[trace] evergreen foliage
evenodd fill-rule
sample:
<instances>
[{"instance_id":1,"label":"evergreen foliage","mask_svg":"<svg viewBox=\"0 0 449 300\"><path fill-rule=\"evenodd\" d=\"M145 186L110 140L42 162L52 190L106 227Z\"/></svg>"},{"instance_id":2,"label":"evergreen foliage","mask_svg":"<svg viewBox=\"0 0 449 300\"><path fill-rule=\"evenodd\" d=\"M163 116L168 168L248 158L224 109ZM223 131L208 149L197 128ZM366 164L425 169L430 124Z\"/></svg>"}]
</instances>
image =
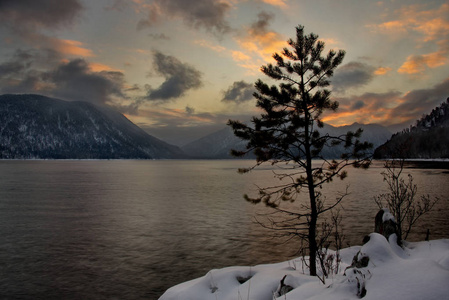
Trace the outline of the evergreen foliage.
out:
<instances>
[{"instance_id":1,"label":"evergreen foliage","mask_svg":"<svg viewBox=\"0 0 449 300\"><path fill-rule=\"evenodd\" d=\"M253 203L263 203L286 217L281 220L270 219L268 227L277 230L285 235L298 237L307 244L310 258L309 265L311 275L317 275L316 263L318 248L317 224L319 216L339 204L345 194L338 196L334 203L326 206L320 191L323 184L331 181L335 177L344 179L348 173L343 169L349 165L367 168L370 163L366 151L371 147L371 143L359 141L362 129L339 136L321 135L318 129L323 127L322 114L327 111L334 112L338 107L338 102L331 100L328 86L335 69L342 63L345 52L331 50L323 57L325 43L319 40L316 34L305 34L303 26L297 26L296 31L296 39L287 40L290 48L284 48L281 54L276 53L272 56L277 63L261 66L261 71L271 79L281 83L270 86L259 79L255 84L256 90L254 96L257 100L256 106L263 111L260 117L253 117L250 126L232 119L228 122L237 137L247 141L245 150L232 152L233 156L242 157L251 152L256 155L256 164L251 168L239 170L245 173L268 161L283 170L275 175L282 180L278 186L263 188L259 188L259 194L256 198L244 197ZM346 151L339 160L328 160L322 156L323 147L343 145ZM286 210L279 207L282 202L294 202L299 193L307 191L310 200L308 204L302 204L293 210Z\"/></svg>"},{"instance_id":2,"label":"evergreen foliage","mask_svg":"<svg viewBox=\"0 0 449 300\"><path fill-rule=\"evenodd\" d=\"M405 129L402 131L393 135L390 140L376 149L373 156L378 159L385 158L423 158L427 159L434 158L449 158L449 97L445 102L441 103L439 107L434 108L430 114L424 114L421 119L417 120L415 125Z\"/></svg>"}]
</instances>

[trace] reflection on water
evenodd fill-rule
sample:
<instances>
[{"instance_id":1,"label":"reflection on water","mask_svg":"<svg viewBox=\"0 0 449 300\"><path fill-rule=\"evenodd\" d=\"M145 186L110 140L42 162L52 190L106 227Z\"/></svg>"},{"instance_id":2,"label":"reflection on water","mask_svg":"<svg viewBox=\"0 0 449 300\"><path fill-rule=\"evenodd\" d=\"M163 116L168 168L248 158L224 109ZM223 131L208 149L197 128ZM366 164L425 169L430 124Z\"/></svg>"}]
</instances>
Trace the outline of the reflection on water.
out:
<instances>
[{"instance_id":1,"label":"reflection on water","mask_svg":"<svg viewBox=\"0 0 449 300\"><path fill-rule=\"evenodd\" d=\"M251 221L256 212L263 212L264 208L246 203L242 198L243 194L255 190L254 184L265 185L276 183L269 167L243 176L236 173L237 168L250 165L250 161L167 161L0 161L0 298L19 299L155 299L172 285L203 275L210 269L233 265L251 265L286 260L297 251L295 243L282 244L280 240L268 238L272 234ZM344 232L350 245L360 244L364 235L371 232L377 208L372 199L374 195L386 191L381 175L382 163L376 163L368 170L350 170L350 177L343 182L336 181L325 188L324 193L330 201L338 191L343 191L348 183L350 194L344 201ZM427 228L431 228L431 238L448 238L449 212L447 201L449 175L445 169L414 168L406 170L413 175L421 192L441 197L438 206L419 227L411 239L422 239Z\"/></svg>"}]
</instances>

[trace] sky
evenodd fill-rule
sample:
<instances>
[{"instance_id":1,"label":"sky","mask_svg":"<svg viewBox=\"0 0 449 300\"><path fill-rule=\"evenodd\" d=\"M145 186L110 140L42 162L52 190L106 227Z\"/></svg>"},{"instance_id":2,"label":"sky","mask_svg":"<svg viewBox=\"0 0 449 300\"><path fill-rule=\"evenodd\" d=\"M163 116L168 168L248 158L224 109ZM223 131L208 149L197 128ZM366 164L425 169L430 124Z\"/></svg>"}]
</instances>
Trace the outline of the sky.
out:
<instances>
[{"instance_id":1,"label":"sky","mask_svg":"<svg viewBox=\"0 0 449 300\"><path fill-rule=\"evenodd\" d=\"M245 121L260 113L252 96L256 79L271 82L260 70L261 66L274 62L272 55L287 46L286 40L295 36L295 26L303 25L306 33L316 33L326 44L326 54L330 49L346 51L345 59L331 79L332 99L341 103L337 112L324 115L323 121L334 126L348 125L354 123L376 123L398 129L405 128L443 102L449 97L449 5L448 1L354 0L167 0L0 0L0 93L35 93L70 101L79 100L115 108L150 134L176 145L182 145L225 127L228 119Z\"/></svg>"}]
</instances>

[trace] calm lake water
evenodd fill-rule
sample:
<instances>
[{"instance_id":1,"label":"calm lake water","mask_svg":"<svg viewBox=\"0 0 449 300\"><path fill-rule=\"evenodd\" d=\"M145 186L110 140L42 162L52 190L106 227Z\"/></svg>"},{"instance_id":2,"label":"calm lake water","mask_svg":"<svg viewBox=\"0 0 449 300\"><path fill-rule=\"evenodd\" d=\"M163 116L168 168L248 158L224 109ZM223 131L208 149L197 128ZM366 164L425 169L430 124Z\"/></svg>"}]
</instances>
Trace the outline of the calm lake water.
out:
<instances>
[{"instance_id":1,"label":"calm lake water","mask_svg":"<svg viewBox=\"0 0 449 300\"><path fill-rule=\"evenodd\" d=\"M254 215L265 210L262 206L255 206L245 202L241 195L255 190L254 184L271 185L277 183L270 168L264 168L245 175L236 174L237 168L251 165L251 161L226 160L204 161L187 160L143 161L117 160L113 161L0 161L0 299L157 299L169 286L201 276L211 269L234 265L252 265L286 260L295 255L297 244L293 242L284 244L278 239L270 238L271 233L253 222ZM372 197L387 190L382 180L382 162L375 162L369 170L349 169L349 177L344 181L335 181L323 190L329 199L348 184L350 194L344 201L344 234L349 245L360 245L364 235L372 232L377 207ZM449 238L449 169L418 165L405 170L413 175L421 193L439 197L440 201L432 212L425 216L409 240L424 239L426 229L430 229L432 239Z\"/></svg>"}]
</instances>

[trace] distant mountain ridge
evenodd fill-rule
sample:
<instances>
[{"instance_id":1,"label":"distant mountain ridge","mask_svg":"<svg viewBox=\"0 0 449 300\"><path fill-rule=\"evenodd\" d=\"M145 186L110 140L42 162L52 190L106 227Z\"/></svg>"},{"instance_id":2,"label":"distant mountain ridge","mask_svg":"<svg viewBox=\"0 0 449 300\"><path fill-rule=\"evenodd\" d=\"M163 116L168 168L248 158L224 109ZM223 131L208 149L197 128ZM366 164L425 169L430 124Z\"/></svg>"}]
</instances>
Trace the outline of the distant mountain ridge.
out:
<instances>
[{"instance_id":1,"label":"distant mountain ridge","mask_svg":"<svg viewBox=\"0 0 449 300\"><path fill-rule=\"evenodd\" d=\"M148 134L121 114L109 108L96 106L90 103L78 101L70 102L38 95L30 94L17 95L7 94L0 96L0 159L148 159L181 158L185 157L184 153L178 147L170 145Z\"/></svg>"},{"instance_id":2,"label":"distant mountain ridge","mask_svg":"<svg viewBox=\"0 0 449 300\"><path fill-rule=\"evenodd\" d=\"M247 142L240 139L234 135L230 127L227 127L190 143L180 148L192 158L199 158L222 159L233 158L230 154L231 149L244 150ZM336 136L345 134L349 131L356 131L359 127L364 130L361 137L361 140L370 142L374 145L373 150L378 146L382 144L391 137L391 132L386 128L380 125L374 124L363 124L354 123L354 124L345 126L337 127L325 124L324 128L320 129L321 134L329 133L331 135ZM323 149L323 155L327 158L339 158L344 151L343 146L337 146L333 147L327 147ZM248 156L247 158L254 158L253 154Z\"/></svg>"},{"instance_id":3,"label":"distant mountain ridge","mask_svg":"<svg viewBox=\"0 0 449 300\"><path fill-rule=\"evenodd\" d=\"M395 134L385 143L377 148L374 153L374 158L419 158L423 159L440 158L449 158L449 97L445 102L441 103L440 106L436 107L428 114L424 114L420 119L416 121L415 125L405 129Z\"/></svg>"}]
</instances>

